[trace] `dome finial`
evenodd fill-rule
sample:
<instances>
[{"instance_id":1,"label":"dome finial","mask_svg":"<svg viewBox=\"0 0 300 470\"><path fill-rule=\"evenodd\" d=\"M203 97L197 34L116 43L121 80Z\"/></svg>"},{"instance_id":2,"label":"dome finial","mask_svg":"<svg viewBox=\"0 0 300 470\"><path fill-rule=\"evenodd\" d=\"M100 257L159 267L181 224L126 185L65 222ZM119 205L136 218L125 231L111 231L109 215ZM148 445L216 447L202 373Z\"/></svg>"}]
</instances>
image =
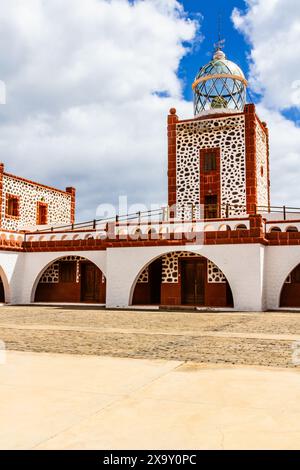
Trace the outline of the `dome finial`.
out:
<instances>
[{"instance_id":1,"label":"dome finial","mask_svg":"<svg viewBox=\"0 0 300 470\"><path fill-rule=\"evenodd\" d=\"M223 49L225 45L225 39L222 39L221 30L222 19L222 15L220 13L218 16L218 39L217 43L214 44L215 51L214 52L213 59L215 60L219 60L226 59L225 52L224 54Z\"/></svg>"}]
</instances>

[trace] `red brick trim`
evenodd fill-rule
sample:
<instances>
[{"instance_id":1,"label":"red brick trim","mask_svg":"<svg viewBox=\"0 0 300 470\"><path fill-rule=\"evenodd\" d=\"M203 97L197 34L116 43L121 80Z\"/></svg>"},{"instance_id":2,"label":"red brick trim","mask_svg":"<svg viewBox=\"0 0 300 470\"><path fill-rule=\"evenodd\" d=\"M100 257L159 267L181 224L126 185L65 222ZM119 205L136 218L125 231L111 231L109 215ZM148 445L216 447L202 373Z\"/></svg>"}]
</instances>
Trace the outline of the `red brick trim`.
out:
<instances>
[{"instance_id":1,"label":"red brick trim","mask_svg":"<svg viewBox=\"0 0 300 470\"><path fill-rule=\"evenodd\" d=\"M289 245L287 246L296 245L300 245L300 232L267 232L265 236L268 241L269 245L273 246L274 245L278 246L279 245Z\"/></svg>"},{"instance_id":2,"label":"red brick trim","mask_svg":"<svg viewBox=\"0 0 300 470\"><path fill-rule=\"evenodd\" d=\"M132 247L163 246L194 246L191 241L189 235L185 238L184 233L182 239L178 240L178 234L170 234L168 240L162 235L157 235L155 239L151 239L151 236L145 234L142 239L134 240L129 236L117 236L111 239L102 239L64 240L42 241L24 242L24 247L25 251L45 251L104 250L108 248L121 247ZM253 243L268 244L264 234L263 221L261 215L250 216L250 229L240 230L204 232L204 244L232 244Z\"/></svg>"},{"instance_id":3,"label":"red brick trim","mask_svg":"<svg viewBox=\"0 0 300 470\"><path fill-rule=\"evenodd\" d=\"M108 248L133 247L137 248L142 247L164 246L168 247L177 246L187 246L192 249L193 245L190 240L179 240L172 237L169 241L162 238L155 240L140 240L134 241L129 239L103 240L96 239L82 240L69 240L51 241L29 242L22 243L24 252L45 252L68 251L91 251L95 250L102 251ZM214 232L205 232L204 237L204 245L210 245L247 244L274 245L300 245L300 233L269 233L263 236L260 228L252 228L249 230L242 230ZM4 244L0 244L0 249L6 250L10 245L10 241L4 241Z\"/></svg>"},{"instance_id":4,"label":"red brick trim","mask_svg":"<svg viewBox=\"0 0 300 470\"><path fill-rule=\"evenodd\" d=\"M34 252L80 251L86 250L91 251L95 250L102 251L108 248L133 247L137 248L141 247L164 246L168 247L177 246L187 246L192 248L193 244L190 239L184 237L180 240L177 239L178 234L171 234L169 239L165 239L163 235L157 235L156 239L152 239L145 235L142 239L134 240L129 236L122 236L111 239L55 240L35 241L31 242L27 241L25 242L9 239L2 239L0 236L0 250ZM277 246L286 245L291 246L296 245L300 245L300 232L278 232L264 233L264 220L261 215L252 215L250 218L250 229L221 231L204 232L204 245L250 244L255 244Z\"/></svg>"},{"instance_id":5,"label":"red brick trim","mask_svg":"<svg viewBox=\"0 0 300 470\"><path fill-rule=\"evenodd\" d=\"M0 226L2 226L3 218L4 220L3 207L3 180L4 164L2 163L0 163Z\"/></svg>"},{"instance_id":6,"label":"red brick trim","mask_svg":"<svg viewBox=\"0 0 300 470\"><path fill-rule=\"evenodd\" d=\"M168 116L168 203L169 207L175 206L177 200L176 193L177 188L176 183L176 126L178 121L178 117L176 114L176 110L173 108ZM169 214L173 217L174 217L174 214Z\"/></svg>"},{"instance_id":7,"label":"red brick trim","mask_svg":"<svg viewBox=\"0 0 300 470\"><path fill-rule=\"evenodd\" d=\"M20 217L20 196L7 193L6 194L6 201L5 208L6 206L5 213L5 218L8 219L13 219L18 220ZM17 210L17 215L12 215L8 213L8 203L10 199L13 199L18 201Z\"/></svg>"},{"instance_id":8,"label":"red brick trim","mask_svg":"<svg viewBox=\"0 0 300 470\"><path fill-rule=\"evenodd\" d=\"M75 222L75 216L76 198L76 189L73 187L67 187L66 190L67 193L71 194L71 207L70 220L73 225Z\"/></svg>"},{"instance_id":9,"label":"red brick trim","mask_svg":"<svg viewBox=\"0 0 300 470\"><path fill-rule=\"evenodd\" d=\"M245 130L246 152L246 205L248 214L252 214L256 213L257 197L256 164L256 119L255 104L247 104L244 109L245 119Z\"/></svg>"},{"instance_id":10,"label":"red brick trim","mask_svg":"<svg viewBox=\"0 0 300 470\"><path fill-rule=\"evenodd\" d=\"M193 245L190 240L180 240L172 238L169 240L163 240L162 238L158 240L140 240L136 241L128 240L105 240L105 241L96 239L82 240L41 241L39 242L26 242L23 244L25 252L38 252L75 251L91 251L95 250L100 251L110 248L119 248L132 247L136 248L143 247L164 246L168 247L177 246L189 246L192 250ZM206 232L204 235L204 245L214 245L219 244L223 245L232 244L258 244L269 245L268 241L264 238L260 237L260 233L259 229L253 230L241 230L229 232ZM299 243L300 245L300 236Z\"/></svg>"},{"instance_id":11,"label":"red brick trim","mask_svg":"<svg viewBox=\"0 0 300 470\"><path fill-rule=\"evenodd\" d=\"M269 131L266 125L263 125L266 136L267 144L267 169L268 187L268 203L269 209L271 204L270 195L271 194L270 187L270 152L269 135Z\"/></svg>"},{"instance_id":12,"label":"red brick trim","mask_svg":"<svg viewBox=\"0 0 300 470\"><path fill-rule=\"evenodd\" d=\"M213 195L217 195L217 202L219 208L221 204L221 184L220 165L220 161L221 153L220 148L208 148L200 150L200 203L203 207L205 204L205 196ZM216 170L210 171L205 171L205 158L206 154L211 153L216 152ZM206 219L209 220L214 220L212 219Z\"/></svg>"},{"instance_id":13,"label":"red brick trim","mask_svg":"<svg viewBox=\"0 0 300 470\"><path fill-rule=\"evenodd\" d=\"M244 114L241 112L237 112L235 113L223 113L209 114L197 117L191 119L179 120L178 121L179 124L184 123L199 121L206 120L211 120L223 118L228 118L238 116L240 116Z\"/></svg>"},{"instance_id":14,"label":"red brick trim","mask_svg":"<svg viewBox=\"0 0 300 470\"><path fill-rule=\"evenodd\" d=\"M300 221L300 219L295 219L285 220L281 219L279 220L271 220L264 222L267 224L273 225L276 224L289 224L287 225L291 226L295 223L299 223Z\"/></svg>"},{"instance_id":15,"label":"red brick trim","mask_svg":"<svg viewBox=\"0 0 300 470\"><path fill-rule=\"evenodd\" d=\"M8 173L4 172L3 175L20 181L28 183L32 185L37 186L53 191L64 194L68 194L66 191L62 190L49 186L45 185L41 183L38 183L28 179L21 177Z\"/></svg>"}]
</instances>

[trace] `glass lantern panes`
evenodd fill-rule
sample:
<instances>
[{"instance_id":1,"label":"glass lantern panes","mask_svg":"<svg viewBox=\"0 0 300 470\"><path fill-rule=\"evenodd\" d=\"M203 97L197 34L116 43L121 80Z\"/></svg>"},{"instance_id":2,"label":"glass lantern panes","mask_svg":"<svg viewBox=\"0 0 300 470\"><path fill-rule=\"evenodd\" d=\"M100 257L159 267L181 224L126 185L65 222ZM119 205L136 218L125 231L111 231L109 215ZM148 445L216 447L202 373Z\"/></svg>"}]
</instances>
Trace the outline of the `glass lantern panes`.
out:
<instances>
[{"instance_id":1,"label":"glass lantern panes","mask_svg":"<svg viewBox=\"0 0 300 470\"><path fill-rule=\"evenodd\" d=\"M194 89L194 109L195 115L207 110L220 109L225 109L242 111L246 101L246 83L242 71L236 64L225 59L223 60L213 60L207 65L202 68L196 78L196 85ZM222 74L222 77L217 76Z\"/></svg>"}]
</instances>

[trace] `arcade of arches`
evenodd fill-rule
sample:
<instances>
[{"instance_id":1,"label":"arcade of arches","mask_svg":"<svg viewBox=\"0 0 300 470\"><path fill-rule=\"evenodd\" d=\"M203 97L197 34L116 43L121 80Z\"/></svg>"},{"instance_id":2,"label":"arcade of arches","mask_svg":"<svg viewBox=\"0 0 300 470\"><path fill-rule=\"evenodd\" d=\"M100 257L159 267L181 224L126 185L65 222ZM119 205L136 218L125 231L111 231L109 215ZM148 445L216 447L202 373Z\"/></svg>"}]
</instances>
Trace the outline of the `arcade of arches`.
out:
<instances>
[{"instance_id":1,"label":"arcade of arches","mask_svg":"<svg viewBox=\"0 0 300 470\"><path fill-rule=\"evenodd\" d=\"M80 302L105 304L106 281L104 276L100 270L96 265L84 258L77 256L67 256L67 257L56 260L42 273L37 286L34 300L37 302L71 302L78 303Z\"/></svg>"},{"instance_id":2,"label":"arcade of arches","mask_svg":"<svg viewBox=\"0 0 300 470\"><path fill-rule=\"evenodd\" d=\"M134 289L132 303L134 305L180 305L222 307L233 307L233 299L231 289L227 280L223 273L214 263L199 255L187 252L173 252L165 255L157 259L144 269L138 279Z\"/></svg>"}]
</instances>

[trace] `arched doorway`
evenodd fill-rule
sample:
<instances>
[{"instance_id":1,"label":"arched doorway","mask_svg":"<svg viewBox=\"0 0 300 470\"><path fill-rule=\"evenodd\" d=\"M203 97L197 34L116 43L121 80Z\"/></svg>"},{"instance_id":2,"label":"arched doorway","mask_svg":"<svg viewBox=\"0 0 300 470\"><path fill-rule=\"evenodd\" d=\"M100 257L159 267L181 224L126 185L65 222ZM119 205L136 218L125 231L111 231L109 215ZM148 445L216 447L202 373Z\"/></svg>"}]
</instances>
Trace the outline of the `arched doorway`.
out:
<instances>
[{"instance_id":1,"label":"arched doorway","mask_svg":"<svg viewBox=\"0 0 300 470\"><path fill-rule=\"evenodd\" d=\"M206 258L196 254L188 252L173 252L164 255L150 263L140 274L134 287L132 299L132 305L163 305L168 306L177 305L192 306L215 307L233 307L233 298L231 289L225 276L221 270L211 261Z\"/></svg>"},{"instance_id":2,"label":"arched doorway","mask_svg":"<svg viewBox=\"0 0 300 470\"><path fill-rule=\"evenodd\" d=\"M0 277L0 303L5 303L5 293L3 281L1 275Z\"/></svg>"},{"instance_id":3,"label":"arched doorway","mask_svg":"<svg viewBox=\"0 0 300 470\"><path fill-rule=\"evenodd\" d=\"M298 264L290 273L287 277L284 283L281 291L280 300L280 307L300 307L300 264Z\"/></svg>"},{"instance_id":4,"label":"arched doorway","mask_svg":"<svg viewBox=\"0 0 300 470\"><path fill-rule=\"evenodd\" d=\"M46 267L39 279L36 289L34 299L35 302L48 302L97 303L104 304L106 295L106 280L100 269L93 263L85 258L77 256L68 256L56 260Z\"/></svg>"}]
</instances>

